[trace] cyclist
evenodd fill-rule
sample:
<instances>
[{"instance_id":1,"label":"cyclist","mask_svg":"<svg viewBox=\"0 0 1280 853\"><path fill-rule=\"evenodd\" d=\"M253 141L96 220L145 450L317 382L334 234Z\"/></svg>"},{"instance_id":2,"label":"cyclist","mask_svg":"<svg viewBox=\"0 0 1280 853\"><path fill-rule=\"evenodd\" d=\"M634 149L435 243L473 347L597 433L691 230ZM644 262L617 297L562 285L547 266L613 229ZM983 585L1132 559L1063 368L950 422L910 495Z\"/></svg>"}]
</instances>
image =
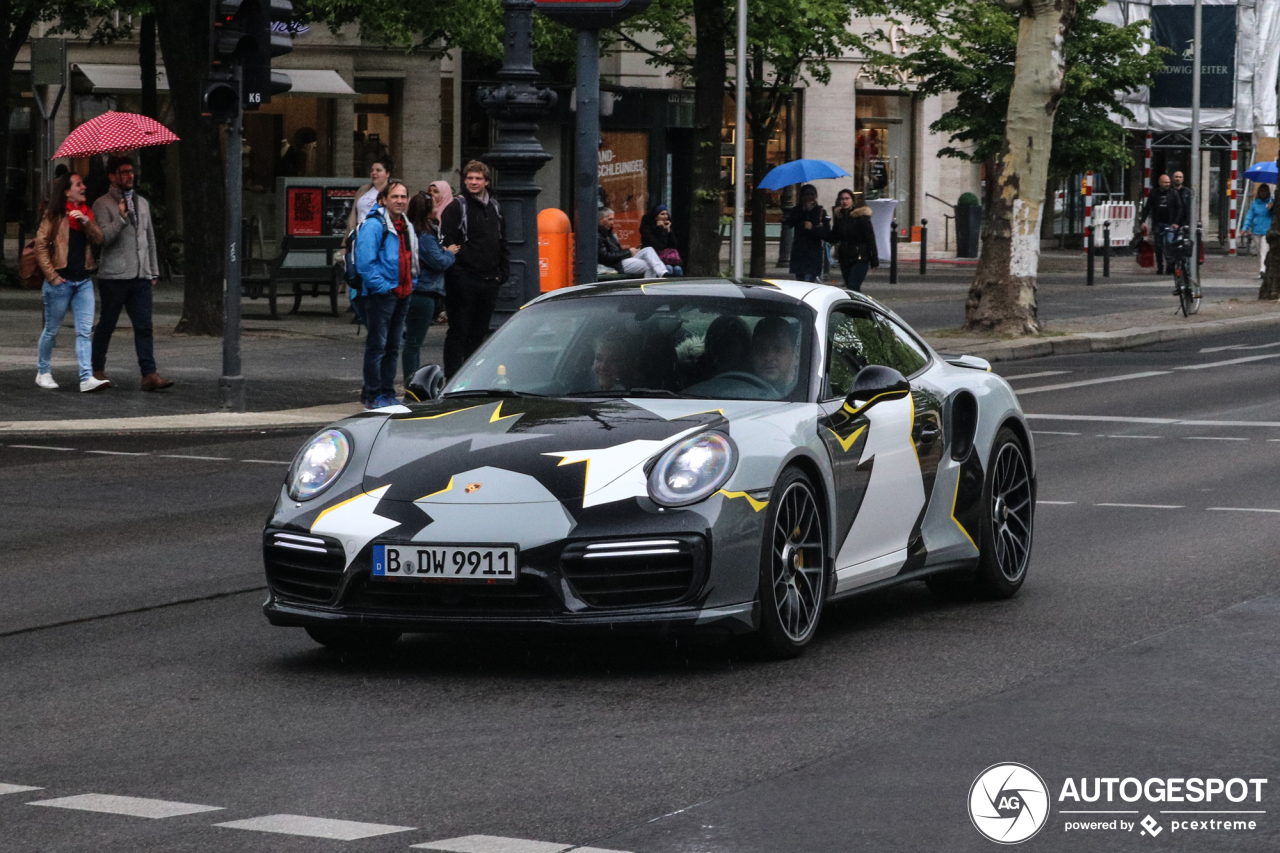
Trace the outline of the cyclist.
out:
<instances>
[{"instance_id":1,"label":"cyclist","mask_svg":"<svg viewBox=\"0 0 1280 853\"><path fill-rule=\"evenodd\" d=\"M1158 186L1149 196L1135 225L1135 231L1140 232L1142 223L1150 217L1154 242L1157 275L1163 275L1172 270L1166 268L1166 249L1170 236L1167 232L1170 227L1188 224L1190 212L1186 204L1183 192L1172 187L1169 175L1161 175L1158 180Z\"/></svg>"}]
</instances>

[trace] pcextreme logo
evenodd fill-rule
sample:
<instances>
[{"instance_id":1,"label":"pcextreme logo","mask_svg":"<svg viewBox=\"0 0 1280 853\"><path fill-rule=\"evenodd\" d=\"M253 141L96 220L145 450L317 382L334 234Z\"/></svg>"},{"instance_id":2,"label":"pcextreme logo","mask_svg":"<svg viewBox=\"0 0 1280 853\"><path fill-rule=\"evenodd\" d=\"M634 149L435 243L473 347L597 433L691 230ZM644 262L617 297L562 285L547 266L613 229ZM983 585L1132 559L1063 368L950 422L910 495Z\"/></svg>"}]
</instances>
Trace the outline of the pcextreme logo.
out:
<instances>
[{"instance_id":1,"label":"pcextreme logo","mask_svg":"<svg viewBox=\"0 0 1280 853\"><path fill-rule=\"evenodd\" d=\"M1118 832L1154 839L1167 829L1170 836L1191 833L1220 835L1257 831L1259 818L1267 813L1262 804L1267 778L1172 777L1168 778L1114 777L1065 778L1057 799L1063 832L1073 835ZM1033 838L1050 819L1051 797L1043 777L1026 765L1006 761L987 768L974 780L969 793L968 810L974 826L986 839L1002 844L1017 844Z\"/></svg>"},{"instance_id":2,"label":"pcextreme logo","mask_svg":"<svg viewBox=\"0 0 1280 853\"><path fill-rule=\"evenodd\" d=\"M1027 766L1016 763L999 763L986 769L973 781L969 796L969 814L976 829L987 838L1000 844L1015 844L1031 839L1044 825L1049 815L1049 799L1048 788L1040 775Z\"/></svg>"}]
</instances>

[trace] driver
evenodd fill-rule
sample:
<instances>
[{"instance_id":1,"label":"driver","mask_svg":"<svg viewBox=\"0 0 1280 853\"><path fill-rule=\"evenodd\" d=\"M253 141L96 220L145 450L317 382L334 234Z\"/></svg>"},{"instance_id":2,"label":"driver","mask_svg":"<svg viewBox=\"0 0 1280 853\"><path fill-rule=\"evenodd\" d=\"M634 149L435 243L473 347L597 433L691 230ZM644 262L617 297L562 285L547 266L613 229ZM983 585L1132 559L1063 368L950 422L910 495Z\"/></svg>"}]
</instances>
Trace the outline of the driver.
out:
<instances>
[{"instance_id":1,"label":"driver","mask_svg":"<svg viewBox=\"0 0 1280 853\"><path fill-rule=\"evenodd\" d=\"M614 330L601 335L596 339L592 369L598 389L605 391L626 391L632 386L631 378L636 364L634 340L623 332Z\"/></svg>"},{"instance_id":2,"label":"driver","mask_svg":"<svg viewBox=\"0 0 1280 853\"><path fill-rule=\"evenodd\" d=\"M756 325L752 337L751 361L754 372L777 390L780 396L786 396L796 384L798 373L798 328L782 317L774 315L762 318Z\"/></svg>"}]
</instances>

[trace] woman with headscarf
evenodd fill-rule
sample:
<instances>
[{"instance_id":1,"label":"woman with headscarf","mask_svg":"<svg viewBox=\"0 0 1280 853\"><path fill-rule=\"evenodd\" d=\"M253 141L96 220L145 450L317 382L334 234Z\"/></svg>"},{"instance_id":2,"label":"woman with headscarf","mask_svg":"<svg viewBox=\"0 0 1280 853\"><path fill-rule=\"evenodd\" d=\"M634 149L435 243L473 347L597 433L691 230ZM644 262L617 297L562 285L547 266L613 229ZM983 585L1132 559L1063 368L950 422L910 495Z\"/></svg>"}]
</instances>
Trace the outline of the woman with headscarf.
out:
<instances>
[{"instance_id":1,"label":"woman with headscarf","mask_svg":"<svg viewBox=\"0 0 1280 853\"><path fill-rule=\"evenodd\" d=\"M669 275L683 276L683 261L678 249L676 238L673 232L669 210L665 204L656 204L642 219L640 225L641 246L653 248L662 262L666 265Z\"/></svg>"},{"instance_id":2,"label":"woman with headscarf","mask_svg":"<svg viewBox=\"0 0 1280 853\"><path fill-rule=\"evenodd\" d=\"M846 288L860 292L864 280L870 269L878 267L879 263L876 240L871 221L872 212L870 208L856 203L854 191L843 188L838 195L830 231L827 240L834 245Z\"/></svg>"},{"instance_id":3,"label":"woman with headscarf","mask_svg":"<svg viewBox=\"0 0 1280 853\"><path fill-rule=\"evenodd\" d=\"M404 336L401 354L404 383L408 383L421 365L420 351L430 325L443 306L445 294L444 273L453 264L460 245L442 246L437 207L432 199L434 195L424 191L417 194L410 200L406 215L418 238L419 275L414 284L404 328Z\"/></svg>"},{"instance_id":4,"label":"woman with headscarf","mask_svg":"<svg viewBox=\"0 0 1280 853\"><path fill-rule=\"evenodd\" d=\"M830 231L830 221L824 209L818 204L816 188L806 183L800 190L800 204L788 211L783 220L784 227L793 227L795 235L793 240L789 270L798 280L816 283L821 278L825 253L824 241Z\"/></svg>"}]
</instances>

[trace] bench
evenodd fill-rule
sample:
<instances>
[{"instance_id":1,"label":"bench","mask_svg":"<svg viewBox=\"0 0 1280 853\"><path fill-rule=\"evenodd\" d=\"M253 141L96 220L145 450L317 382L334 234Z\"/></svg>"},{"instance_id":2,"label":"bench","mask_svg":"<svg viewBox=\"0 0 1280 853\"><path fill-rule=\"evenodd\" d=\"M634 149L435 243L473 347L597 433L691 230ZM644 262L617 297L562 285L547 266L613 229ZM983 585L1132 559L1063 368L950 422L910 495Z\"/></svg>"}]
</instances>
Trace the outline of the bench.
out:
<instances>
[{"instance_id":1,"label":"bench","mask_svg":"<svg viewBox=\"0 0 1280 853\"><path fill-rule=\"evenodd\" d=\"M338 295L344 284L340 266L335 263L343 240L342 236L302 236L290 235L283 238L276 256L270 259L249 259L246 265L249 269L242 277L242 293L250 299L266 297L269 303L271 319L278 319L277 307L278 291L282 284L292 284L294 303L290 313L298 313L303 295L318 296L327 288L332 316L338 316ZM261 272L251 272L255 264L266 268Z\"/></svg>"}]
</instances>

